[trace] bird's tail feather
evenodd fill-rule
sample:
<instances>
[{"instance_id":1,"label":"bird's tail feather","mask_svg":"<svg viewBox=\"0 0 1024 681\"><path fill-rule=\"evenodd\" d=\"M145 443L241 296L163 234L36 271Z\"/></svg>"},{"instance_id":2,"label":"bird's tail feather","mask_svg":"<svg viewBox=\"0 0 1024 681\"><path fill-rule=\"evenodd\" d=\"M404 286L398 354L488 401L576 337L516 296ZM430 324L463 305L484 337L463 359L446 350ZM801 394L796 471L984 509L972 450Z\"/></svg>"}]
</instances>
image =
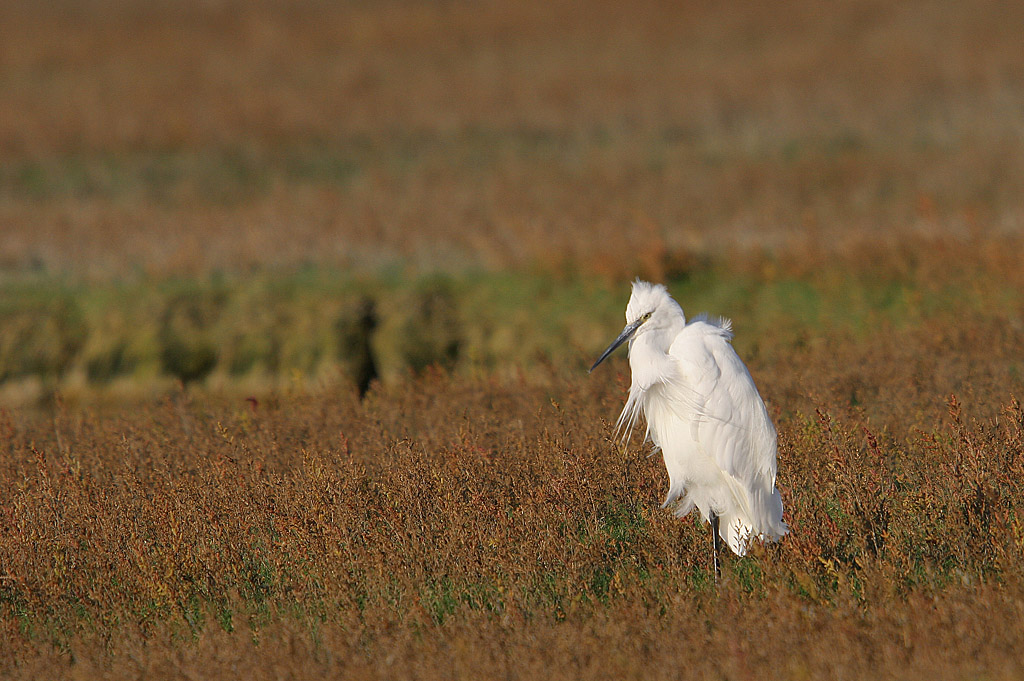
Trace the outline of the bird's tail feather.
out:
<instances>
[{"instance_id":1,"label":"bird's tail feather","mask_svg":"<svg viewBox=\"0 0 1024 681\"><path fill-rule=\"evenodd\" d=\"M749 543L752 537L753 528L748 524L744 523L742 519L737 515L727 517L723 516L720 520L720 534L722 538L728 545L735 554L742 557L746 554Z\"/></svg>"},{"instance_id":2,"label":"bird's tail feather","mask_svg":"<svg viewBox=\"0 0 1024 681\"><path fill-rule=\"evenodd\" d=\"M732 514L722 514L720 524L720 534L736 555L744 556L751 541L755 539L762 541L777 541L789 531L788 525L782 520L781 498L777 490L773 490L772 498L770 502L771 508L765 509L762 504L757 504L759 513L758 517L752 518L738 511ZM779 506L776 511L775 505Z\"/></svg>"}]
</instances>

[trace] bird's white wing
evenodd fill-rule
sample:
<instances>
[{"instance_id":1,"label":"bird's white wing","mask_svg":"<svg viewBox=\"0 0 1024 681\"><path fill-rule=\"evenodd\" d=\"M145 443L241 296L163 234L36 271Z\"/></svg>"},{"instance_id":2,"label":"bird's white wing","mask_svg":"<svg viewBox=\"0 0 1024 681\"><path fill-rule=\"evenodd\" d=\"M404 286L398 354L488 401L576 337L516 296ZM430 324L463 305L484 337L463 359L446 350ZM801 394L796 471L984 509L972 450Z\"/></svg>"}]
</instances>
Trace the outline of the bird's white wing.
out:
<instances>
[{"instance_id":1,"label":"bird's white wing","mask_svg":"<svg viewBox=\"0 0 1024 681\"><path fill-rule=\"evenodd\" d=\"M763 490L769 497L773 491L776 474L776 434L764 404L747 369L730 344L731 332L727 321L719 324L698 320L690 323L681 331L669 349L669 355L676 363L674 392L678 393L678 408L689 411L692 436L726 473L730 474L748 490ZM761 500L751 499L755 507Z\"/></svg>"}]
</instances>

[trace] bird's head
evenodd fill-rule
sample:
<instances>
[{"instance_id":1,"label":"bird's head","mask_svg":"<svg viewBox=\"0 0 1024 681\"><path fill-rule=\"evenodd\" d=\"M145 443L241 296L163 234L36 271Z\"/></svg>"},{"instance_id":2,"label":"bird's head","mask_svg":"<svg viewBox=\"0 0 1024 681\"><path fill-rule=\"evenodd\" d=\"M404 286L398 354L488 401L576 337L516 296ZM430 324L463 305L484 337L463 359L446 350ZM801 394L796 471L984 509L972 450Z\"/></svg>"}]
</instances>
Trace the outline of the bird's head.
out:
<instances>
[{"instance_id":1,"label":"bird's head","mask_svg":"<svg viewBox=\"0 0 1024 681\"><path fill-rule=\"evenodd\" d=\"M672 325L683 316L682 310L678 304L671 296L664 285L637 280L632 283L632 292L626 308L626 317L627 325L638 322L637 334Z\"/></svg>"},{"instance_id":2,"label":"bird's head","mask_svg":"<svg viewBox=\"0 0 1024 681\"><path fill-rule=\"evenodd\" d=\"M620 334L595 362L589 371L592 371L622 344L642 334L668 329L685 322L683 312L678 304L670 295L664 285L635 280L632 285L632 292L626 308L626 326Z\"/></svg>"}]
</instances>

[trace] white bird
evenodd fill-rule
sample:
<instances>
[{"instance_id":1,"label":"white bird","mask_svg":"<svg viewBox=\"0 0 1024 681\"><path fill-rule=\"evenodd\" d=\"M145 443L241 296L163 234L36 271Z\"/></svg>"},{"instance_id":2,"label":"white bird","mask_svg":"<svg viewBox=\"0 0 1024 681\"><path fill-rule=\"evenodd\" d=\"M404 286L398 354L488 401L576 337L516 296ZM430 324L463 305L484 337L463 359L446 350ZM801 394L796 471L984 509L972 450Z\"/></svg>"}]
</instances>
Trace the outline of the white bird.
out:
<instances>
[{"instance_id":1,"label":"white bird","mask_svg":"<svg viewBox=\"0 0 1024 681\"><path fill-rule=\"evenodd\" d=\"M776 541L788 532L780 494L776 488L776 431L750 374L731 344L731 321L699 316L687 323L683 311L664 286L636 280L626 310L627 326L590 368L591 372L624 342L628 341L632 386L616 427L628 439L641 412L647 422L646 435L662 453L671 484L662 508L672 507L679 518L696 508L712 526L715 574L719 576L718 553L721 539L739 556L744 556L751 539Z\"/></svg>"}]
</instances>

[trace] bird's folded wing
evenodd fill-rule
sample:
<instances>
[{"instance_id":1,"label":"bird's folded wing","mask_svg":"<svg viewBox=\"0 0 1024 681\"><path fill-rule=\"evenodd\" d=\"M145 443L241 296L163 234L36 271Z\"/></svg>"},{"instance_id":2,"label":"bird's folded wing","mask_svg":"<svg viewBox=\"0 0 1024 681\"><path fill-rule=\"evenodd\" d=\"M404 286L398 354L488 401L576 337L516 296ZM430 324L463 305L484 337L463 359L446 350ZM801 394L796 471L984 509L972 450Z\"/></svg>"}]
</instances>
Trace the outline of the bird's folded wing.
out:
<instances>
[{"instance_id":1,"label":"bird's folded wing","mask_svg":"<svg viewBox=\"0 0 1024 681\"><path fill-rule=\"evenodd\" d=\"M728 327L697 320L687 325L670 348L669 355L675 360L676 366L670 392L675 397L674 401L690 421L693 437L724 471L748 486L757 481L764 481L773 486L776 474L775 449L775 431L763 402L748 371L729 342L731 336Z\"/></svg>"}]
</instances>

